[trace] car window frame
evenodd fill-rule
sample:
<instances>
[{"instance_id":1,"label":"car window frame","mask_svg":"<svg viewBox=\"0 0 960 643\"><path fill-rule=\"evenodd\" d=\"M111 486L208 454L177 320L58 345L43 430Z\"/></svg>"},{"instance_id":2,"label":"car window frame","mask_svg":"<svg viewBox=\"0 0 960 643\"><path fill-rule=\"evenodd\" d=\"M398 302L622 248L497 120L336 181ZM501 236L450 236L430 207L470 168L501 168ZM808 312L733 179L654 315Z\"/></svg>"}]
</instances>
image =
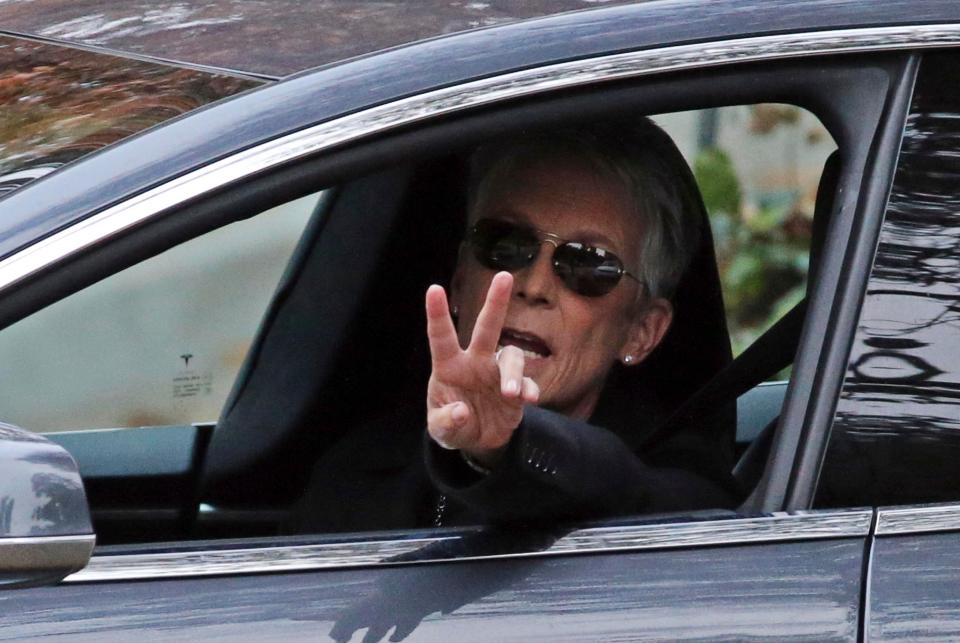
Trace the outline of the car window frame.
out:
<instances>
[{"instance_id":1,"label":"car window frame","mask_svg":"<svg viewBox=\"0 0 960 643\"><path fill-rule=\"evenodd\" d=\"M148 223L158 222L205 198L222 195L221 190L237 184L242 179L264 175L265 168L278 168L313 155L333 151L332 159L340 147L429 118L439 118L471 108L487 107L494 101L507 101L578 87L709 66L769 60L773 58L796 59L820 48L831 54L842 48L833 33L809 33L660 48L553 65L467 83L373 107L275 139L197 169L96 214L77 225L46 238L0 261L0 298L26 282L53 275L112 239L123 240L126 233L144 229ZM907 48L908 44L900 42L885 47L876 40L876 30L846 30L851 39L847 51ZM782 439L770 459L772 465L781 467L790 482L796 469L788 441ZM864 535L864 511L853 511L853 526L846 522L838 533ZM785 508L773 484L766 485L765 505ZM213 216L203 223L185 226L181 234L196 234L206 226L218 227ZM911 46L923 46L923 27L903 27L904 32L920 34ZM789 426L794 445L799 442L803 426ZM548 71L558 75L551 83ZM814 341L808 331L804 342ZM768 532L763 538L779 540ZM960 43L960 28L953 35ZM242 187L233 192L243 195ZM607 76L597 72L606 68ZM792 404L802 404L793 397ZM794 530L789 537L799 537Z\"/></svg>"},{"instance_id":2,"label":"car window frame","mask_svg":"<svg viewBox=\"0 0 960 643\"><path fill-rule=\"evenodd\" d=\"M785 510L807 509L812 505L816 483L820 472L855 330L881 228L886 203L894 177L904 125L907 117L920 58L919 54L913 53L906 62L900 77L894 79L888 93L857 198L836 204L827 231L819 269L818 283L811 297L794 368L795 373L809 373L807 382L819 381L819 386L808 389L810 400L804 409L795 399L801 395L799 386L789 386L780 424L799 423L802 430L796 435L794 460L787 480L781 473L778 490L783 493ZM789 457L784 448L783 432L777 432L767 463ZM819 331L824 337L822 348L814 355L815 336ZM776 472L760 481L761 488L768 489L776 476ZM760 506L766 510L772 510L768 501ZM842 192L842 180L838 188Z\"/></svg>"},{"instance_id":3,"label":"car window frame","mask_svg":"<svg viewBox=\"0 0 960 643\"><path fill-rule=\"evenodd\" d=\"M949 129L919 123L928 118L949 123L951 114L958 109L942 106L950 101L940 97L946 85L940 75L943 64L955 60L959 51L927 52L917 57L914 84L904 116L901 144L894 150L894 174L888 196L882 203L878 214L876 243L867 270L864 300L858 315L854 347L848 356L842 391L843 400L831 422L825 466L835 472L846 472L843 460L831 458L844 440L877 427L856 427L852 419L875 414L873 422L886 427L880 433L897 441L916 434L918 427L936 417L924 408L924 413L908 404L893 404L897 394L888 390L881 390L868 396L857 390L867 383L874 386L891 382L902 384L911 380L910 396L923 408L937 396L934 386L945 386L943 380L934 379L934 385L924 377L894 377L887 368L886 376L863 377L864 363L870 347L887 337L872 327L878 319L887 324L906 324L921 317L912 307L902 308L910 314L897 312L879 313L877 304L892 293L888 281L894 274L904 280L903 294L937 301L936 286L947 278L940 274L918 277L903 265L891 265L890 250L882 247L893 243L892 236L906 248L922 247L922 234L913 228L894 236L892 232L905 220L915 218L919 229L940 210L951 214L950 205L935 200L936 190L924 192L922 181L943 175L937 163L944 163L936 145L950 145ZM861 488L859 501L879 506L878 533L885 520L892 523L894 533L903 533L908 508L916 509L921 531L940 529L951 521L938 515L959 504L957 499L924 497L919 489L900 479L907 467L897 472L889 471L887 464L876 460L871 468L895 488L913 493L913 497L899 503L867 485ZM898 359L917 359L914 369L927 369L936 376L950 376L949 359L937 366L927 363L908 347L898 348L892 355ZM949 343L949 334L921 340L913 338L914 350ZM872 448L857 455L860 462L871 462ZM837 501L818 497L818 506L835 506ZM916 259L911 267L925 266L929 260ZM886 405L885 413L877 413L877 403ZM941 427L938 434L948 437L950 432ZM905 444L894 450L902 457ZM914 326L922 328L921 322L913 321ZM924 479L932 478L928 470ZM829 491L829 483L822 485Z\"/></svg>"}]
</instances>

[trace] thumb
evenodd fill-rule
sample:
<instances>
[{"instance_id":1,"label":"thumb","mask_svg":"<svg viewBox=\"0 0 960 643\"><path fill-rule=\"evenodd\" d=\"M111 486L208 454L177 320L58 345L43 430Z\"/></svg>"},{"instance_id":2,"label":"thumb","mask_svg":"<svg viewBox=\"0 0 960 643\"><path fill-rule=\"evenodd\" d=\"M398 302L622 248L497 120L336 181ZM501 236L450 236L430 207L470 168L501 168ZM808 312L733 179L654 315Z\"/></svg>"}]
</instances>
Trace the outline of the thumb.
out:
<instances>
[{"instance_id":1,"label":"thumb","mask_svg":"<svg viewBox=\"0 0 960 643\"><path fill-rule=\"evenodd\" d=\"M464 402L456 401L440 407L429 409L427 415L427 429L431 436L437 444L446 449L454 449L459 448L458 432L466 424L470 416L470 410Z\"/></svg>"}]
</instances>

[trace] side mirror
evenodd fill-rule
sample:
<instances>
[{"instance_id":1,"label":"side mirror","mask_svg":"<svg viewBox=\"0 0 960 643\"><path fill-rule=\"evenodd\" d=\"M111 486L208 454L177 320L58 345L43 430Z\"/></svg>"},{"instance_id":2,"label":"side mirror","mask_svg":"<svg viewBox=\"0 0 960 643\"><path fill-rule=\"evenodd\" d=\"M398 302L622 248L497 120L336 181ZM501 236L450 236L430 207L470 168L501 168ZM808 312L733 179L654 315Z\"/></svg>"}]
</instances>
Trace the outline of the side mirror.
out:
<instances>
[{"instance_id":1,"label":"side mirror","mask_svg":"<svg viewBox=\"0 0 960 643\"><path fill-rule=\"evenodd\" d=\"M66 450L42 437L11 425L0 423L0 588L21 587L56 583L68 575L83 568L89 561L95 541L85 493L76 463Z\"/></svg>"}]
</instances>

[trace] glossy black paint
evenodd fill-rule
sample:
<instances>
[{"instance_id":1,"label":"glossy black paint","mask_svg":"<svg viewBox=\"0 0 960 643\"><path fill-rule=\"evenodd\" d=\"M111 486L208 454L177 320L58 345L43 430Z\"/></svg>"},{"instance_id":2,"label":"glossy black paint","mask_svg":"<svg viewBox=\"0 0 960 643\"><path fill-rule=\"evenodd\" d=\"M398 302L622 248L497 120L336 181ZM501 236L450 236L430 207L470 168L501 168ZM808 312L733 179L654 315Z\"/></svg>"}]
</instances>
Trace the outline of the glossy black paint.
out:
<instances>
[{"instance_id":1,"label":"glossy black paint","mask_svg":"<svg viewBox=\"0 0 960 643\"><path fill-rule=\"evenodd\" d=\"M237 640L348 640L357 632L370 641L387 640L392 627L416 640L457 641L701 640L708 641L750 640L847 641L856 638L862 542L859 538L784 544L452 563L310 573L68 586L25 590L0 595L0 614L4 614L0 638L89 636L102 640L210 638Z\"/></svg>"},{"instance_id":2,"label":"glossy black paint","mask_svg":"<svg viewBox=\"0 0 960 643\"><path fill-rule=\"evenodd\" d=\"M50 636L128 639L133 637L194 638L200 635L253 640L275 637L317 639L333 629L339 640L368 625L379 624L378 636L397 624L423 638L485 640L583 638L623 639L654 638L848 640L857 636L864 541L854 538L845 540L477 562L293 574L68 586L24 591L0 597L0 611L4 616L0 637ZM535 29L557 19L472 34L353 63L256 92L120 146L12 196L0 206L0 256L149 185L256 142L359 107L466 78L608 49L648 46L652 39L676 36L655 20L659 14L634 7L596 12L621 40L607 41L602 29L584 41L576 33ZM697 19L691 19L692 3L657 3L657 11L675 10L703 35L715 28L701 4ZM718 25L745 34L763 24L732 10ZM629 33L614 18L648 22L638 33ZM786 3L766 3L789 16ZM531 37L515 50L513 38ZM923 9L911 4L912 15L925 15Z\"/></svg>"},{"instance_id":3,"label":"glossy black paint","mask_svg":"<svg viewBox=\"0 0 960 643\"><path fill-rule=\"evenodd\" d=\"M896 166L898 145L909 106L919 61L917 53L904 57L904 65L888 88L880 117L865 160L862 181L853 188L841 182L837 188L817 271L816 284L809 296L807 314L793 369L792 385L786 399L781 420L781 427L800 426L801 430L793 433L797 451L782 448L789 430L778 430L772 450L770 479L788 478L784 508L796 510L811 507L815 488L858 315L885 204ZM839 163L847 168L841 174L861 174L855 157L847 147L842 153ZM778 506L775 494L768 494L764 508L769 511ZM863 111L850 109L847 114L863 116Z\"/></svg>"},{"instance_id":4,"label":"glossy black paint","mask_svg":"<svg viewBox=\"0 0 960 643\"><path fill-rule=\"evenodd\" d=\"M93 534L88 512L86 497L76 463L66 450L42 437L0 421L0 539L50 536Z\"/></svg>"},{"instance_id":5,"label":"glossy black paint","mask_svg":"<svg viewBox=\"0 0 960 643\"><path fill-rule=\"evenodd\" d=\"M821 481L818 502L821 506L847 506L863 504L906 504L960 499L960 371L960 232L960 81L955 54L937 54L924 57L903 139L899 163L837 411Z\"/></svg>"},{"instance_id":6,"label":"glossy black paint","mask_svg":"<svg viewBox=\"0 0 960 643\"><path fill-rule=\"evenodd\" d=\"M518 28L533 39L516 38L509 48L492 46L485 53L498 65L514 56L516 44L542 49L542 56L555 59L577 56L576 50L603 43L604 49L622 49L755 34L878 25L908 21L914 24L956 21L960 13L952 0L887 0L878 3L859 0L737 0L633 2L626 0L607 0L600 9L592 0L526 0L522 2L464 2L449 0L388 1L359 3L353 0L300 3L270 0L253 3L240 0L212 0L187 6L171 0L144 3L103 0L13 0L0 5L0 28L138 54L275 76L342 61L379 50L457 32L527 21ZM490 32L486 36L502 42L501 36Z\"/></svg>"},{"instance_id":7,"label":"glossy black paint","mask_svg":"<svg viewBox=\"0 0 960 643\"><path fill-rule=\"evenodd\" d=\"M910 22L960 21L960 5L947 1L870 3L814 1L800 5L782 0L745 3L733 0L704 4L700 2L656 2L567 14L475 31L427 41L356 60L274 85L204 110L159 131L147 133L103 153L68 171L53 174L0 202L0 257L146 188L253 144L362 108L447 85L534 66L628 50L648 48L668 44L844 26L882 25L902 21L906 15Z\"/></svg>"},{"instance_id":8,"label":"glossy black paint","mask_svg":"<svg viewBox=\"0 0 960 643\"><path fill-rule=\"evenodd\" d=\"M949 533L884 537L877 538L873 548L871 584L869 595L869 640L935 641L956 640L960 637L960 591L956 580L960 577L960 548L956 531Z\"/></svg>"}]
</instances>

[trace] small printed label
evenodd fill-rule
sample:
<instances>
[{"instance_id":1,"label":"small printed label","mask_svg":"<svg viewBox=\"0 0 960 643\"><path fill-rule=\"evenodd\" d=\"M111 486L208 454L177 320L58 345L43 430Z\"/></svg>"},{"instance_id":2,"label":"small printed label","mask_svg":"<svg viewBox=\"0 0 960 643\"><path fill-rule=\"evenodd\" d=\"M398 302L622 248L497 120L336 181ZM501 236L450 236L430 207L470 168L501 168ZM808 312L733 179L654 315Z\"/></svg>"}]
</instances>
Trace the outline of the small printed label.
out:
<instances>
[{"instance_id":1,"label":"small printed label","mask_svg":"<svg viewBox=\"0 0 960 643\"><path fill-rule=\"evenodd\" d=\"M213 375L209 372L199 373L190 371L186 371L175 376L173 380L173 398L186 398L212 394L212 389Z\"/></svg>"}]
</instances>

